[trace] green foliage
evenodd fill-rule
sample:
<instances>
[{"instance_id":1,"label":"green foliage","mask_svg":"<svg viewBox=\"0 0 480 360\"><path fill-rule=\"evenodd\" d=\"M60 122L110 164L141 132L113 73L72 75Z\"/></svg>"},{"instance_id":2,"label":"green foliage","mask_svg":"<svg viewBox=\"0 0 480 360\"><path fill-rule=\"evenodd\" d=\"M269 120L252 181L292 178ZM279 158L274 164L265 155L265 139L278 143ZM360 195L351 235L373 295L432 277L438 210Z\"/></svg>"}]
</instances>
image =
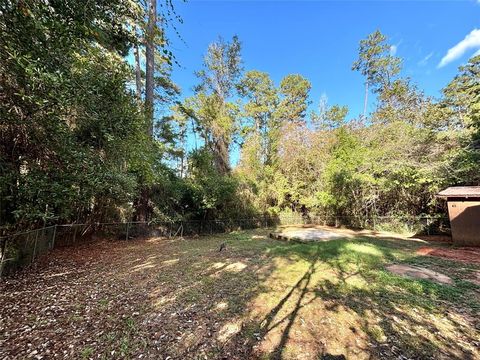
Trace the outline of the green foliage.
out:
<instances>
[{"instance_id":1,"label":"green foliage","mask_svg":"<svg viewBox=\"0 0 480 360\"><path fill-rule=\"evenodd\" d=\"M0 221L2 225L31 226L49 222L108 221L130 218L135 213L145 219L212 219L220 217L246 217L261 213L284 214L324 214L355 219L352 224L359 225L372 215L415 215L441 212L434 195L442 186L454 184L480 184L480 56L473 57L445 89L443 99L437 100L428 97L408 78L401 77L401 60L392 55L385 36L378 30L360 42L359 57L352 67L363 74L376 97L377 105L370 118L348 119L348 107L328 104L323 98L319 111L307 116L311 83L299 74L286 75L276 86L267 73L255 70L243 73L240 41L235 35L231 41L217 40L208 47L193 95L176 104L171 114L163 112L181 91L171 80L173 56L161 24L154 29L155 69L155 111L148 111L143 101L143 72L135 66L136 95L130 90L134 73L124 57L134 48L137 62L146 40L146 15L144 4L123 0L43 2L29 0L3 2L0 6L0 98ZM240 147L240 163L231 171L230 155L234 144ZM152 126L152 112L157 121Z\"/></svg>"},{"instance_id":2,"label":"green foliage","mask_svg":"<svg viewBox=\"0 0 480 360\"><path fill-rule=\"evenodd\" d=\"M359 52L359 58L353 63L352 70L360 71L366 78L367 83L372 86L373 90L377 92L390 85L396 75L400 72L401 66L401 60L390 53L391 47L387 42L387 37L378 30L368 35L366 39L360 41Z\"/></svg>"},{"instance_id":3,"label":"green foliage","mask_svg":"<svg viewBox=\"0 0 480 360\"><path fill-rule=\"evenodd\" d=\"M298 74L292 74L283 78L280 84L279 92L281 95L281 99L276 111L276 116L282 123L287 122L304 122L307 108L310 102L309 102L308 98L311 87L311 83L304 77Z\"/></svg>"},{"instance_id":4,"label":"green foliage","mask_svg":"<svg viewBox=\"0 0 480 360\"><path fill-rule=\"evenodd\" d=\"M461 149L455 154L451 156L447 166L453 169L451 181L455 183L476 185L480 184L480 177L478 169L480 168L480 55L471 58L467 64L459 68L459 73L444 90L445 98L443 104L447 112L448 124L452 124L456 129L460 130L460 139Z\"/></svg>"},{"instance_id":5,"label":"green foliage","mask_svg":"<svg viewBox=\"0 0 480 360\"><path fill-rule=\"evenodd\" d=\"M203 148L190 154L189 161L190 174L186 181L187 188L182 202L188 210L190 217L207 219L224 218L235 218L248 217L255 214L254 209L250 206L247 199L242 199L242 195L239 190L239 183L236 177L229 175L220 174L215 167L213 156L207 149Z\"/></svg>"},{"instance_id":6,"label":"green foliage","mask_svg":"<svg viewBox=\"0 0 480 360\"><path fill-rule=\"evenodd\" d=\"M324 130L332 130L342 126L345 124L346 117L349 111L347 106L334 105L330 107L325 106L325 107L320 109L320 113L316 114L314 111L311 115L311 120L314 125L318 128Z\"/></svg>"},{"instance_id":7,"label":"green foliage","mask_svg":"<svg viewBox=\"0 0 480 360\"><path fill-rule=\"evenodd\" d=\"M231 42L226 42L221 38L210 45L204 60L203 69L195 73L201 82L195 88L195 95L185 100L178 109L185 117L194 121L205 143L214 156L215 165L219 173L224 175L230 172L230 162L229 158L230 144L238 129L238 106L231 98L237 87L242 70L241 52L241 45L238 37L234 36Z\"/></svg>"},{"instance_id":8,"label":"green foliage","mask_svg":"<svg viewBox=\"0 0 480 360\"><path fill-rule=\"evenodd\" d=\"M135 194L136 178L130 171L130 161L137 157L136 151L144 123L135 100L127 87L131 72L124 60L132 39L130 33L122 25L134 12L128 2L119 0L83 3L78 1L57 2L50 4L35 1L7 2L2 5L0 52L1 91L2 101L0 108L0 166L2 170L2 209L1 217L2 223L15 223L21 227L38 222L86 220L93 216L97 222L105 217L118 216Z\"/></svg>"},{"instance_id":9,"label":"green foliage","mask_svg":"<svg viewBox=\"0 0 480 360\"><path fill-rule=\"evenodd\" d=\"M401 60L390 54L390 47L384 36L378 30L360 43L359 58L352 69L361 71L377 97L377 106L370 119L347 120L348 108L338 105L328 106L325 98L321 99L319 112L312 112L310 119L306 119L304 111L308 103L309 82L297 75L290 75L284 78L278 90L280 103L262 107L262 114L273 114L274 126L268 127L266 132L251 130L243 146L238 174L251 190L253 203L262 211L279 214L293 212L305 214L317 214L341 217L352 225L362 226L372 216L401 216L431 214L444 211L434 197L441 187L453 184L478 184L479 156L477 142L478 130L477 111L479 101L478 80L480 57L473 58L445 90L445 98L437 102L426 96L407 78L401 78ZM261 162L258 154L259 144L270 142L274 138L271 157L275 162ZM245 106L249 115L254 97L258 92L244 92L248 100ZM258 72L251 72L252 76L259 77Z\"/></svg>"}]
</instances>

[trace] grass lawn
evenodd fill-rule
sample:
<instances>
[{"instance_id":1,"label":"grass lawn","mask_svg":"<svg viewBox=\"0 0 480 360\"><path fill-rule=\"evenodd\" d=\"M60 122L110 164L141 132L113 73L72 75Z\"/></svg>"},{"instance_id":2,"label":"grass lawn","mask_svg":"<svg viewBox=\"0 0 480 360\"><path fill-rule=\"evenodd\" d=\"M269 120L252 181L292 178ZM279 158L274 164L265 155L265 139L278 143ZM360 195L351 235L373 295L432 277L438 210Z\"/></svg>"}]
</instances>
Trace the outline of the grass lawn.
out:
<instances>
[{"instance_id":1,"label":"grass lawn","mask_svg":"<svg viewBox=\"0 0 480 360\"><path fill-rule=\"evenodd\" d=\"M424 243L393 238L364 236L306 244L290 243L269 239L266 229L182 240L152 239L123 242L105 242L56 250L42 261L35 270L4 281L0 286L0 358L80 358L217 359L403 359L407 358L480 359L480 286L470 280L479 274L480 266L417 254ZM454 285L442 285L426 280L416 280L395 275L385 270L385 266L392 263L418 265L446 274L453 279ZM217 252L222 241L227 243L227 251Z\"/></svg>"}]
</instances>

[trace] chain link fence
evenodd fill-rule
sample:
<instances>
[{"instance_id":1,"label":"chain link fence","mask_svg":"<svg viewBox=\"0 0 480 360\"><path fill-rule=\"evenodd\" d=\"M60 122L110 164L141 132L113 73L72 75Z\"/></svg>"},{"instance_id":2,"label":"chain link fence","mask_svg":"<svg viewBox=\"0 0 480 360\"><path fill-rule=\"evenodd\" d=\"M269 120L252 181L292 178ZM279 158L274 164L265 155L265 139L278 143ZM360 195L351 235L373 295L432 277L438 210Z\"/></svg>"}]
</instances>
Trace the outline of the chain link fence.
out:
<instances>
[{"instance_id":1,"label":"chain link fence","mask_svg":"<svg viewBox=\"0 0 480 360\"><path fill-rule=\"evenodd\" d=\"M40 256L55 248L69 246L99 239L120 240L129 240L137 238L150 236L159 237L178 237L230 232L234 230L251 229L263 227L270 227L276 224L276 219L269 217L260 217L262 218L240 219L197 220L170 222L135 222L113 223L73 224L54 225L38 229L27 231L4 237L0 237L0 276L12 273L19 269L30 265Z\"/></svg>"},{"instance_id":2,"label":"chain link fence","mask_svg":"<svg viewBox=\"0 0 480 360\"><path fill-rule=\"evenodd\" d=\"M187 221L167 222L135 222L113 223L73 224L54 225L34 230L23 232L0 238L0 277L32 264L37 258L54 248L69 246L99 239L124 240L150 236L157 237L179 237L223 233L237 230L272 227L278 225L309 225L342 226L375 230L419 234L449 234L449 218L442 217L380 216L363 218L335 216L304 216L300 214L281 214L274 217L268 216L246 219L191 220Z\"/></svg>"}]
</instances>

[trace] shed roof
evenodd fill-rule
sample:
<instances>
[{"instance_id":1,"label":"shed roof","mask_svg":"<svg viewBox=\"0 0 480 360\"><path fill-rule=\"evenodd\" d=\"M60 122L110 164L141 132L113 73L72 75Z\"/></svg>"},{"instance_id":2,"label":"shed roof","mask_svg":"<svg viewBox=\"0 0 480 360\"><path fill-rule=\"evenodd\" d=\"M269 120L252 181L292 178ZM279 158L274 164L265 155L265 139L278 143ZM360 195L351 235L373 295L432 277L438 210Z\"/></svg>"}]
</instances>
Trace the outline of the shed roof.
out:
<instances>
[{"instance_id":1,"label":"shed roof","mask_svg":"<svg viewBox=\"0 0 480 360\"><path fill-rule=\"evenodd\" d=\"M463 198L476 197L474 198L480 197L480 186L458 186L454 187L449 187L441 191L436 195L441 198L458 197Z\"/></svg>"}]
</instances>

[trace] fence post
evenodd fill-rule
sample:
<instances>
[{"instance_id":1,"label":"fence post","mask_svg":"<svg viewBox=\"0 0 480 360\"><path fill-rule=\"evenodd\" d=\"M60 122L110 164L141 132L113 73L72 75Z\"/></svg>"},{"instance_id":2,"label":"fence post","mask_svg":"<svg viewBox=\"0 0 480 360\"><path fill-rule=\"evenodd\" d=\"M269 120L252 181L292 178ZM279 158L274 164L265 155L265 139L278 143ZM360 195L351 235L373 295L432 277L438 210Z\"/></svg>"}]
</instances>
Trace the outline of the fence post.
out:
<instances>
[{"instance_id":1,"label":"fence post","mask_svg":"<svg viewBox=\"0 0 480 360\"><path fill-rule=\"evenodd\" d=\"M50 249L53 249L55 244L56 233L57 229L57 225L55 223L54 227L52 239Z\"/></svg>"},{"instance_id":2,"label":"fence post","mask_svg":"<svg viewBox=\"0 0 480 360\"><path fill-rule=\"evenodd\" d=\"M6 254L7 245L8 237L3 239L1 244L0 245L0 279L1 279L3 271L4 266L4 262Z\"/></svg>"},{"instance_id":3,"label":"fence post","mask_svg":"<svg viewBox=\"0 0 480 360\"><path fill-rule=\"evenodd\" d=\"M127 222L126 235L126 239L128 242L129 236L129 232L130 222Z\"/></svg>"},{"instance_id":4,"label":"fence post","mask_svg":"<svg viewBox=\"0 0 480 360\"><path fill-rule=\"evenodd\" d=\"M75 224L73 224L74 228L74 230L73 243L77 242L76 241L76 237L77 227L76 228Z\"/></svg>"},{"instance_id":5,"label":"fence post","mask_svg":"<svg viewBox=\"0 0 480 360\"><path fill-rule=\"evenodd\" d=\"M38 237L39 230L36 230L35 232L36 236L35 234L35 239L33 253L31 261L32 264L35 258L37 245Z\"/></svg>"},{"instance_id":6,"label":"fence post","mask_svg":"<svg viewBox=\"0 0 480 360\"><path fill-rule=\"evenodd\" d=\"M372 217L373 230L376 231L376 218L374 214Z\"/></svg>"}]
</instances>

